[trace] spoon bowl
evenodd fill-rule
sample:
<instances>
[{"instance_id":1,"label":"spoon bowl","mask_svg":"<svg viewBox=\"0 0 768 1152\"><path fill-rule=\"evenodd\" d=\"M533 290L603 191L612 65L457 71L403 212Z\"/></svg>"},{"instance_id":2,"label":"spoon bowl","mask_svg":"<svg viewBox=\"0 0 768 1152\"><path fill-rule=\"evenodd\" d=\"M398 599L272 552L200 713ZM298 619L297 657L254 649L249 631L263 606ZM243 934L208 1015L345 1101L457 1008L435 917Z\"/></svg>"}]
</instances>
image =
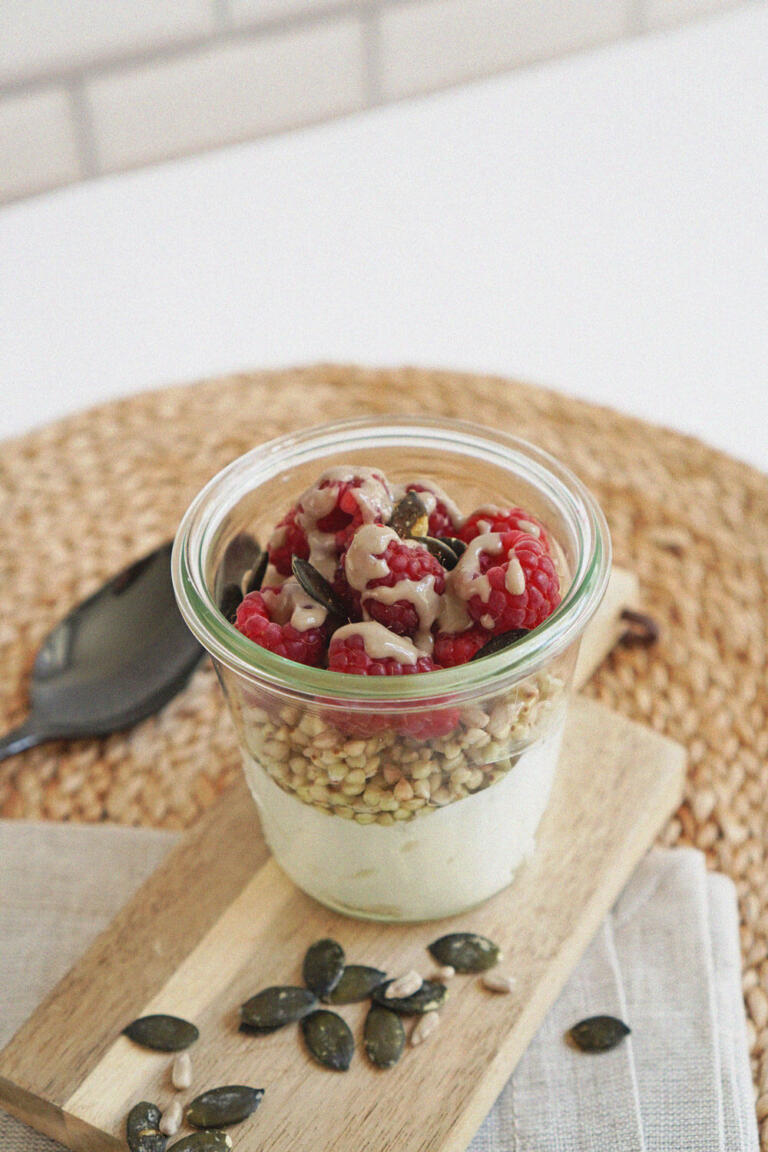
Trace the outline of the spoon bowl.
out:
<instances>
[{"instance_id":1,"label":"spoon bowl","mask_svg":"<svg viewBox=\"0 0 768 1152\"><path fill-rule=\"evenodd\" d=\"M102 736L130 726L156 712L182 689L204 652L188 629L177 607L171 582L170 561L172 546L170 541L128 567L70 612L47 636L34 661L30 689L30 715L21 726L0 739L0 760L48 740Z\"/></svg>"}]
</instances>

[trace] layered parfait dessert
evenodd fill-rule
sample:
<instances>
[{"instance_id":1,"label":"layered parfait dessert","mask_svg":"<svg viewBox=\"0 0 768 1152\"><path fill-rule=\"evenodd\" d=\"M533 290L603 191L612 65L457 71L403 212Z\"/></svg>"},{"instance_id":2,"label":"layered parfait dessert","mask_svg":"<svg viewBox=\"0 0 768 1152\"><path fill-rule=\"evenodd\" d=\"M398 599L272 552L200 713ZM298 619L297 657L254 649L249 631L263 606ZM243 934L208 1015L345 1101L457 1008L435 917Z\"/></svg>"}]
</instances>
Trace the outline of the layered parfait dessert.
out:
<instances>
[{"instance_id":1,"label":"layered parfait dessert","mask_svg":"<svg viewBox=\"0 0 768 1152\"><path fill-rule=\"evenodd\" d=\"M301 888L335 909L373 917L411 920L443 916L482 901L509 883L521 861L533 850L535 833L552 787L562 736L568 669L547 666L503 689L465 703L436 692L408 706L390 699L340 702L337 693L316 694L308 706L257 692L228 694L243 747L247 780L261 812L266 838L277 860ZM247 573L233 624L253 644L293 663L353 678L422 678L426 687L439 671L486 659L519 644L555 612L569 581L566 561L549 528L532 512L508 502L463 509L428 475L393 484L380 469L351 464L324 469L279 519L267 543L268 564L257 582Z\"/></svg>"}]
</instances>

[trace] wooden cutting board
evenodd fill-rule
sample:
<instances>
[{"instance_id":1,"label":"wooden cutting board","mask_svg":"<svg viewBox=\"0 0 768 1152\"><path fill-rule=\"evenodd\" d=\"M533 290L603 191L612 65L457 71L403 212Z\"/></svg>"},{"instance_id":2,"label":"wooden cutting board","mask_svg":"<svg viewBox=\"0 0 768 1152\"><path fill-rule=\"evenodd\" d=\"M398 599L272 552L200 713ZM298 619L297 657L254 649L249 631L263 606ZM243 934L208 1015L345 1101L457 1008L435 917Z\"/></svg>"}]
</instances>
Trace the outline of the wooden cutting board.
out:
<instances>
[{"instance_id":1,"label":"wooden cutting board","mask_svg":"<svg viewBox=\"0 0 768 1152\"><path fill-rule=\"evenodd\" d=\"M133 1102L146 1098L166 1107L173 1094L169 1081L170 1057L141 1050L119 1034L129 1020L157 1010L177 1014L197 1022L202 1035L192 1051L194 1081L183 1101L206 1087L241 1082L267 1089L261 1108L231 1133L238 1152L463 1152L610 906L681 795L685 754L678 745L579 697L571 709L556 787L539 832L537 852L509 888L473 912L435 924L396 926L360 922L331 913L298 891L268 856L246 785L238 783L182 842L0 1054L0 1106L79 1152L124 1150L124 1119ZM504 970L517 978L512 995L493 996L473 977L454 978L438 1031L424 1047L409 1049L395 1069L378 1073L359 1052L347 1074L331 1073L308 1060L294 1026L263 1038L238 1034L238 1005L264 985L298 982L306 946L324 935L340 940L350 962L369 963L396 973L414 967L426 974L432 969L425 945L451 929L476 930L502 945ZM593 634L592 661L603 655L616 629L616 611L635 591L629 578ZM340 1008L359 1040L365 1005Z\"/></svg>"}]
</instances>

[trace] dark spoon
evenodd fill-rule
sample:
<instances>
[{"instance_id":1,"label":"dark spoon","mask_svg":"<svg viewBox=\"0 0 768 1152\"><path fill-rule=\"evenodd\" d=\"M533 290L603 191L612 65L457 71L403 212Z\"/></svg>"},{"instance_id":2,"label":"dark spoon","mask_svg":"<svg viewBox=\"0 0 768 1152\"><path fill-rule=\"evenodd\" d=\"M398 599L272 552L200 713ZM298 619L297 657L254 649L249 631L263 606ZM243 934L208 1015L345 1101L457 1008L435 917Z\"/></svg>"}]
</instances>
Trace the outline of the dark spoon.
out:
<instances>
[{"instance_id":1,"label":"dark spoon","mask_svg":"<svg viewBox=\"0 0 768 1152\"><path fill-rule=\"evenodd\" d=\"M182 689L204 651L188 630L177 607L171 581L170 562L172 543L167 543L118 574L93 595L73 609L49 634L37 654L33 669L30 690L31 712L24 724L0 739L0 760L52 739L102 736L130 726L157 711Z\"/></svg>"}]
</instances>

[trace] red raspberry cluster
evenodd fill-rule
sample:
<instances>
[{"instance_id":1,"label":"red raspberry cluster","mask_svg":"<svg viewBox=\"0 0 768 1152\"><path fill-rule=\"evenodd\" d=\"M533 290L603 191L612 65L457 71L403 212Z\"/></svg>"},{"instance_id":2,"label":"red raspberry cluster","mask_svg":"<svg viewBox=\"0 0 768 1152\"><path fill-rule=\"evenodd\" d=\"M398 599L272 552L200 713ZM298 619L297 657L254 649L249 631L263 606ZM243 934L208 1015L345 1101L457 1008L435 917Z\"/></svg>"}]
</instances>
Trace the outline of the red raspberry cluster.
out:
<instances>
[{"instance_id":1,"label":"red raspberry cluster","mask_svg":"<svg viewBox=\"0 0 768 1152\"><path fill-rule=\"evenodd\" d=\"M399 536L388 524L396 506L391 487L380 471L351 466L325 472L279 521L269 542L268 587L245 597L237 612L236 627L254 642L287 659L352 675L384 676L416 674L460 665L473 658L492 637L512 630L537 628L560 603L560 586L550 539L541 521L521 507L482 506L462 521L448 496L427 481L413 481L399 491L422 494L432 536L460 540L466 547L455 564L444 564L425 542ZM296 581L289 578L296 557L312 564L329 584L347 612L349 624L315 604L314 612L298 602ZM413 717L414 733L420 721Z\"/></svg>"}]
</instances>

